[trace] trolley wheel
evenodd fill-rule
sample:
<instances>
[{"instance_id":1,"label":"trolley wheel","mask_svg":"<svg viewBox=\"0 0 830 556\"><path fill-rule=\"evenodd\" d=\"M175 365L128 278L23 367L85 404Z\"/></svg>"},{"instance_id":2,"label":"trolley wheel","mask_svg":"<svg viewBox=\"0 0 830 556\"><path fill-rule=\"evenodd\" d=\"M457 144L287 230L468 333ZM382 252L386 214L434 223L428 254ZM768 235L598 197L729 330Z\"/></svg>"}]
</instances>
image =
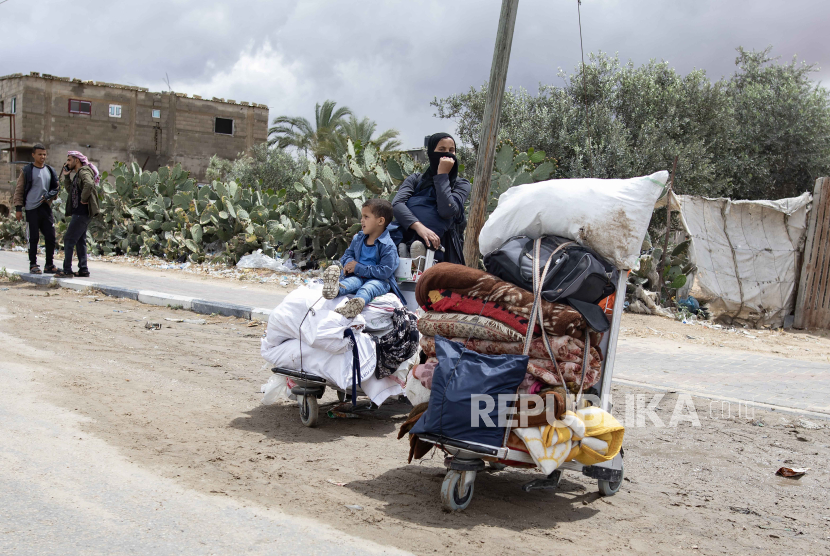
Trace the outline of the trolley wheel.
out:
<instances>
[{"instance_id":1,"label":"trolley wheel","mask_svg":"<svg viewBox=\"0 0 830 556\"><path fill-rule=\"evenodd\" d=\"M602 496L612 496L617 493L621 486L623 481L624 475L624 466L621 461L621 473L619 481L615 481L615 482L603 480L598 480L598 485L599 491Z\"/></svg>"},{"instance_id":2,"label":"trolley wheel","mask_svg":"<svg viewBox=\"0 0 830 556\"><path fill-rule=\"evenodd\" d=\"M337 395L339 402L343 403L351 399L351 396L344 391L337 390Z\"/></svg>"},{"instance_id":3,"label":"trolley wheel","mask_svg":"<svg viewBox=\"0 0 830 556\"><path fill-rule=\"evenodd\" d=\"M449 470L446 475L442 484L441 491L441 498L443 507L449 511L460 511L466 509L469 505L473 496L476 471L467 471Z\"/></svg>"},{"instance_id":4,"label":"trolley wheel","mask_svg":"<svg viewBox=\"0 0 830 556\"><path fill-rule=\"evenodd\" d=\"M494 472L501 471L505 470L507 467L507 465L503 463L497 462L490 462L489 465L490 469L494 471Z\"/></svg>"},{"instance_id":5,"label":"trolley wheel","mask_svg":"<svg viewBox=\"0 0 830 556\"><path fill-rule=\"evenodd\" d=\"M318 401L315 395L307 395L303 396L298 396L298 402L300 410L300 416L302 424L307 427L316 427L317 425L319 413Z\"/></svg>"}]
</instances>

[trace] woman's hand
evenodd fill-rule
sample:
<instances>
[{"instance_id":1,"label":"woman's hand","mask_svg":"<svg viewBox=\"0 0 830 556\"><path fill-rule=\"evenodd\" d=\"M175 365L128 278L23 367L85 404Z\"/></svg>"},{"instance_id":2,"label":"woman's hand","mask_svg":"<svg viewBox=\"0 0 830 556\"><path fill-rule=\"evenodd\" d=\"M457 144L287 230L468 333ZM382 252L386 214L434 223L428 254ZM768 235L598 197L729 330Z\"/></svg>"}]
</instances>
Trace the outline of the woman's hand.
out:
<instances>
[{"instance_id":1,"label":"woman's hand","mask_svg":"<svg viewBox=\"0 0 830 556\"><path fill-rule=\"evenodd\" d=\"M450 157L441 157L439 163L437 171L438 174L447 174L451 171L455 164L455 160Z\"/></svg>"},{"instance_id":2,"label":"woman's hand","mask_svg":"<svg viewBox=\"0 0 830 556\"><path fill-rule=\"evenodd\" d=\"M416 222L410 226L424 241L425 245L429 248L436 249L440 248L440 237L420 222Z\"/></svg>"}]
</instances>

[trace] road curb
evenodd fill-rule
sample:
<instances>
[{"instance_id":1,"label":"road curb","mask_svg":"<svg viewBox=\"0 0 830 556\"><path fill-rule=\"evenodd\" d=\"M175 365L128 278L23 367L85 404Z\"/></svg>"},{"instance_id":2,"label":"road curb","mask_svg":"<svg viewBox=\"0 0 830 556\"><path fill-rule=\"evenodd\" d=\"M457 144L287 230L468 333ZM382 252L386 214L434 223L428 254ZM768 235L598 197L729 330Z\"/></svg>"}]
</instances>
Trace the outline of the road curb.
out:
<instances>
[{"instance_id":1,"label":"road curb","mask_svg":"<svg viewBox=\"0 0 830 556\"><path fill-rule=\"evenodd\" d=\"M86 280L70 278L56 278L51 275L37 275L7 268L7 273L19 276L24 281L40 285L48 285L55 284L61 287L81 291L89 289L95 289L108 296L131 299L141 303L165 307L175 307L206 315L215 314L240 318L248 320L267 321L271 313L271 309L255 308L235 304L198 299L190 297L148 290L137 290L107 285Z\"/></svg>"},{"instance_id":2,"label":"road curb","mask_svg":"<svg viewBox=\"0 0 830 556\"><path fill-rule=\"evenodd\" d=\"M251 320L252 316L252 309L249 307L227 303L219 302L215 302L197 299L193 299L190 307L192 311L203 314L216 314L241 318Z\"/></svg>"},{"instance_id":3,"label":"road curb","mask_svg":"<svg viewBox=\"0 0 830 556\"><path fill-rule=\"evenodd\" d=\"M140 290L138 293L138 301L142 303L160 306L166 306L188 310L192 310L192 306L193 298L189 297L148 290Z\"/></svg>"},{"instance_id":4,"label":"road curb","mask_svg":"<svg viewBox=\"0 0 830 556\"><path fill-rule=\"evenodd\" d=\"M259 308L251 309L251 320L263 321L267 322L272 312L272 309Z\"/></svg>"},{"instance_id":5,"label":"road curb","mask_svg":"<svg viewBox=\"0 0 830 556\"><path fill-rule=\"evenodd\" d=\"M68 278L54 278L54 281L61 287L78 291L84 291L93 288L97 288L98 285L94 282L87 280Z\"/></svg>"},{"instance_id":6,"label":"road curb","mask_svg":"<svg viewBox=\"0 0 830 556\"><path fill-rule=\"evenodd\" d=\"M132 289L113 286L109 286L101 284L96 284L95 288L108 296L131 299L131 300L138 301L139 291Z\"/></svg>"}]
</instances>

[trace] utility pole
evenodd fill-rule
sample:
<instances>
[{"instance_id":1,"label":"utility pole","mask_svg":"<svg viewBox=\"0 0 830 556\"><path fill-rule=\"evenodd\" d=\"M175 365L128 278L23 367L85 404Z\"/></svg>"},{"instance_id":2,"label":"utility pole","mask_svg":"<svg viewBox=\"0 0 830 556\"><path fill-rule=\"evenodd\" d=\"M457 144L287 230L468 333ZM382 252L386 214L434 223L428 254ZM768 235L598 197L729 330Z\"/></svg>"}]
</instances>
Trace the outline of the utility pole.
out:
<instances>
[{"instance_id":1,"label":"utility pole","mask_svg":"<svg viewBox=\"0 0 830 556\"><path fill-rule=\"evenodd\" d=\"M497 139L501 109L519 0L503 0L497 34L477 156L476 167L470 201L470 210L465 237L464 252L465 263L469 267L477 267L480 253L478 237L485 220Z\"/></svg>"}]
</instances>

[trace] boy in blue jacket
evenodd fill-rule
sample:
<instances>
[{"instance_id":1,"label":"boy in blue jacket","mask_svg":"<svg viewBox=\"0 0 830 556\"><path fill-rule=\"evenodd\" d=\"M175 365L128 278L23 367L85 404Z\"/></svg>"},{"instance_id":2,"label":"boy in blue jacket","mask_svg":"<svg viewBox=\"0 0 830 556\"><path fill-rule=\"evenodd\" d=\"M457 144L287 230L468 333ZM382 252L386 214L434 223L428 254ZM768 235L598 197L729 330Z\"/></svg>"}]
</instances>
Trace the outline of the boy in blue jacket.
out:
<instances>
[{"instance_id":1,"label":"boy in blue jacket","mask_svg":"<svg viewBox=\"0 0 830 556\"><path fill-rule=\"evenodd\" d=\"M395 279L395 272L399 263L397 248L386 229L393 217L393 208L389 201L382 199L370 199L364 203L361 213L361 230L354 237L340 261L326 268L323 274L323 295L327 300L349 294L356 295L335 311L349 318L355 318L372 299L392 291L401 299L402 303L406 303Z\"/></svg>"}]
</instances>

